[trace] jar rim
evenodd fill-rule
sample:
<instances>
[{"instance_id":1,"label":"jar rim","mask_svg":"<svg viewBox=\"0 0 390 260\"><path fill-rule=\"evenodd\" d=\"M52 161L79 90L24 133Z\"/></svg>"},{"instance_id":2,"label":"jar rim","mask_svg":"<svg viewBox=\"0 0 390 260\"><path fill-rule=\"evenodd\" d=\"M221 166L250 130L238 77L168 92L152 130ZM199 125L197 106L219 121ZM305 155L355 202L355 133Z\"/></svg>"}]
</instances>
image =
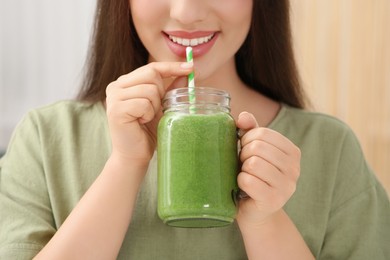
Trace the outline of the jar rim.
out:
<instances>
[{"instance_id":1,"label":"jar rim","mask_svg":"<svg viewBox=\"0 0 390 260\"><path fill-rule=\"evenodd\" d=\"M197 95L207 94L208 95L216 95L224 97L229 99L230 101L230 96L228 92L227 91L215 88L207 87L195 87L193 92ZM165 94L164 100L171 98L174 96L185 96L190 95L188 86L183 88L178 88L170 90Z\"/></svg>"},{"instance_id":2,"label":"jar rim","mask_svg":"<svg viewBox=\"0 0 390 260\"><path fill-rule=\"evenodd\" d=\"M190 106L193 108L198 108L203 107L204 109L208 108L209 109L219 107L226 110L226 111L230 111L230 95L227 91L219 89L207 87L195 87L192 92L188 87L184 88L179 88L173 89L167 92L162 102L163 111L170 110L174 108L179 109Z\"/></svg>"}]
</instances>

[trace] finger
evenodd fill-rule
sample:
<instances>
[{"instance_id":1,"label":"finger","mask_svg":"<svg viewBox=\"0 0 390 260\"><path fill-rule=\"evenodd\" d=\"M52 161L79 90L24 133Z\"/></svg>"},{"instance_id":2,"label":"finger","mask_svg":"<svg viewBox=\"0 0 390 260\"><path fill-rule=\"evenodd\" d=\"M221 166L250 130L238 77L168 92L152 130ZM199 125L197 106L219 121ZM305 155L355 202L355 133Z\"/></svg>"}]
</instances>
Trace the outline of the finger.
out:
<instances>
[{"instance_id":1,"label":"finger","mask_svg":"<svg viewBox=\"0 0 390 260\"><path fill-rule=\"evenodd\" d=\"M245 134L241 139L241 145L244 146L251 142L255 140L261 140L272 145L276 147L286 154L291 155L296 155L300 154L299 148L295 146L295 144L287 138L278 132L268 128L262 128L258 127L260 128L252 129Z\"/></svg>"},{"instance_id":2,"label":"finger","mask_svg":"<svg viewBox=\"0 0 390 260\"><path fill-rule=\"evenodd\" d=\"M155 114L153 107L149 99L141 98L133 98L135 99L124 100L126 101L116 102L112 103L107 106L107 114L110 121L116 122L116 124L125 124L133 122L137 120L142 124L146 123L150 121L154 118Z\"/></svg>"},{"instance_id":3,"label":"finger","mask_svg":"<svg viewBox=\"0 0 390 260\"><path fill-rule=\"evenodd\" d=\"M289 181L284 181L283 185L280 185L279 188L274 188L266 184L266 183L254 176L245 172L241 172L238 176L237 180L239 188L242 190L250 197L254 200L260 203L260 205L266 206L267 203L269 207L278 208L283 207L288 200L294 193L296 189L295 182Z\"/></svg>"},{"instance_id":4,"label":"finger","mask_svg":"<svg viewBox=\"0 0 390 260\"><path fill-rule=\"evenodd\" d=\"M239 128L238 134L240 138L241 137L249 130L254 128L259 127L259 126L256 119L255 118L251 113L244 111L239 114L236 124L237 128Z\"/></svg>"},{"instance_id":5,"label":"finger","mask_svg":"<svg viewBox=\"0 0 390 260\"><path fill-rule=\"evenodd\" d=\"M148 99L151 103L155 112L159 111L161 108L161 98L159 94L158 87L154 85L150 84L141 84L143 85L138 85L130 88L118 89L114 91L108 92L107 96L107 100L109 100L109 102L118 101L123 101L138 98L144 98Z\"/></svg>"},{"instance_id":6,"label":"finger","mask_svg":"<svg viewBox=\"0 0 390 260\"><path fill-rule=\"evenodd\" d=\"M187 75L193 71L194 64L190 62L154 62L149 64L154 70L158 71L162 78L175 77Z\"/></svg>"},{"instance_id":7,"label":"finger","mask_svg":"<svg viewBox=\"0 0 390 260\"><path fill-rule=\"evenodd\" d=\"M271 187L266 183L260 180L256 177L252 175L245 172L240 172L237 178L237 182L240 189L246 193L246 195L256 200L263 200L265 195L270 193Z\"/></svg>"},{"instance_id":8,"label":"finger","mask_svg":"<svg viewBox=\"0 0 390 260\"><path fill-rule=\"evenodd\" d=\"M193 63L173 62L152 62L129 73L118 78L116 84L118 84L118 87L127 87L136 85L141 84L155 84L160 87L160 95L163 96L166 90L163 83L163 79L173 77L183 76L187 75L193 71Z\"/></svg>"},{"instance_id":9,"label":"finger","mask_svg":"<svg viewBox=\"0 0 390 260\"><path fill-rule=\"evenodd\" d=\"M241 169L242 171L247 173L259 179L264 182L271 187L277 188L278 187L283 183L283 179L286 178L274 165L263 159L256 156L253 156L244 161L244 162Z\"/></svg>"},{"instance_id":10,"label":"finger","mask_svg":"<svg viewBox=\"0 0 390 260\"><path fill-rule=\"evenodd\" d=\"M285 169L284 165L289 165L293 162L293 158L287 155L279 149L271 144L268 143L262 140L254 140L241 148L240 156L240 160L243 162L252 157L255 156L264 160L273 165L281 171L283 172Z\"/></svg>"},{"instance_id":11,"label":"finger","mask_svg":"<svg viewBox=\"0 0 390 260\"><path fill-rule=\"evenodd\" d=\"M237 122L237 127L241 128L239 129L248 130L254 128L259 127L259 126L255 117L251 113L244 111L239 114Z\"/></svg>"},{"instance_id":12,"label":"finger","mask_svg":"<svg viewBox=\"0 0 390 260\"><path fill-rule=\"evenodd\" d=\"M266 184L274 189L279 190L279 194L285 194L287 197L294 193L296 187L297 179L293 176L280 172L279 169L272 164L256 156L252 156L244 162L242 167L242 171L255 177Z\"/></svg>"},{"instance_id":13,"label":"finger","mask_svg":"<svg viewBox=\"0 0 390 260\"><path fill-rule=\"evenodd\" d=\"M294 156L288 155L283 152L278 148L266 142L259 140L255 140L248 144L243 147L242 148L239 156L241 161L244 162L250 158L255 156L269 163L275 167L278 171L287 176L291 179L296 181L299 177L300 173L300 156L298 155Z\"/></svg>"},{"instance_id":14,"label":"finger","mask_svg":"<svg viewBox=\"0 0 390 260\"><path fill-rule=\"evenodd\" d=\"M138 118L138 122L141 124L145 124L151 121L155 118L156 111L155 110L150 108L152 105L150 101L151 100L144 99L140 99L140 103L145 106L143 107L144 113ZM141 102L142 100L142 104Z\"/></svg>"}]
</instances>

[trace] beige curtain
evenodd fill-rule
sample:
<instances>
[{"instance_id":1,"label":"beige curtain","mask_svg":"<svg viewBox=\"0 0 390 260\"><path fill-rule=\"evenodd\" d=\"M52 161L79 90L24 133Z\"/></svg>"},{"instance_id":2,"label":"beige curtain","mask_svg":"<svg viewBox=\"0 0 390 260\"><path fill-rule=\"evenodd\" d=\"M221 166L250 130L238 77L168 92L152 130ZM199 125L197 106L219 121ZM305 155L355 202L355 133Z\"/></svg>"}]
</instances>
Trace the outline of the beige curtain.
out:
<instances>
[{"instance_id":1,"label":"beige curtain","mask_svg":"<svg viewBox=\"0 0 390 260\"><path fill-rule=\"evenodd\" d=\"M293 16L292 20L296 54L303 82L313 104L315 110L331 114L341 119L351 126L358 137L369 162L390 195L390 0L291 0Z\"/></svg>"}]
</instances>

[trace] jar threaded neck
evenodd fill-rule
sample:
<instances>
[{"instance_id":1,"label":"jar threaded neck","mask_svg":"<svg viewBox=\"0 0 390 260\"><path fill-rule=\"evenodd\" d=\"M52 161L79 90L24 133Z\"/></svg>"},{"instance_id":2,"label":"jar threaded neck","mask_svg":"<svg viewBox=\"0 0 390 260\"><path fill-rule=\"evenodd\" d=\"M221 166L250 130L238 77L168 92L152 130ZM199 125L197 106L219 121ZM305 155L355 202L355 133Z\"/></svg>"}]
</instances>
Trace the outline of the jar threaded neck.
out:
<instances>
[{"instance_id":1,"label":"jar threaded neck","mask_svg":"<svg viewBox=\"0 0 390 260\"><path fill-rule=\"evenodd\" d=\"M202 113L204 113L200 111L214 110L218 110L229 113L230 111L230 95L226 91L218 89L212 88L200 87L196 87L193 92L190 93L188 88L182 88L174 89L166 93L162 103L164 112L171 111L184 111L189 109ZM191 95L195 96L194 103L192 100Z\"/></svg>"}]
</instances>

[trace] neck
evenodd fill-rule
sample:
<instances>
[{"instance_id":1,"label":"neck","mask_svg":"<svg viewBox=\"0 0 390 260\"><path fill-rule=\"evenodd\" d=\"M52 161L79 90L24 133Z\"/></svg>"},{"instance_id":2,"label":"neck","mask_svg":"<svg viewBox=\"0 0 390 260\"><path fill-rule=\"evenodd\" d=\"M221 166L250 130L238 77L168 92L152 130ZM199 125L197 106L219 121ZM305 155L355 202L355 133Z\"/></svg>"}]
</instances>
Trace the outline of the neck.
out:
<instances>
[{"instance_id":1,"label":"neck","mask_svg":"<svg viewBox=\"0 0 390 260\"><path fill-rule=\"evenodd\" d=\"M237 120L240 113L244 111L252 113L257 120L260 126L268 126L276 116L280 108L280 104L272 100L247 86L240 78L237 73L234 62L233 61L222 67L212 76L204 80L198 81L196 85L199 86L211 86L215 88L223 89L229 93L231 97L231 113L235 120Z\"/></svg>"}]
</instances>

